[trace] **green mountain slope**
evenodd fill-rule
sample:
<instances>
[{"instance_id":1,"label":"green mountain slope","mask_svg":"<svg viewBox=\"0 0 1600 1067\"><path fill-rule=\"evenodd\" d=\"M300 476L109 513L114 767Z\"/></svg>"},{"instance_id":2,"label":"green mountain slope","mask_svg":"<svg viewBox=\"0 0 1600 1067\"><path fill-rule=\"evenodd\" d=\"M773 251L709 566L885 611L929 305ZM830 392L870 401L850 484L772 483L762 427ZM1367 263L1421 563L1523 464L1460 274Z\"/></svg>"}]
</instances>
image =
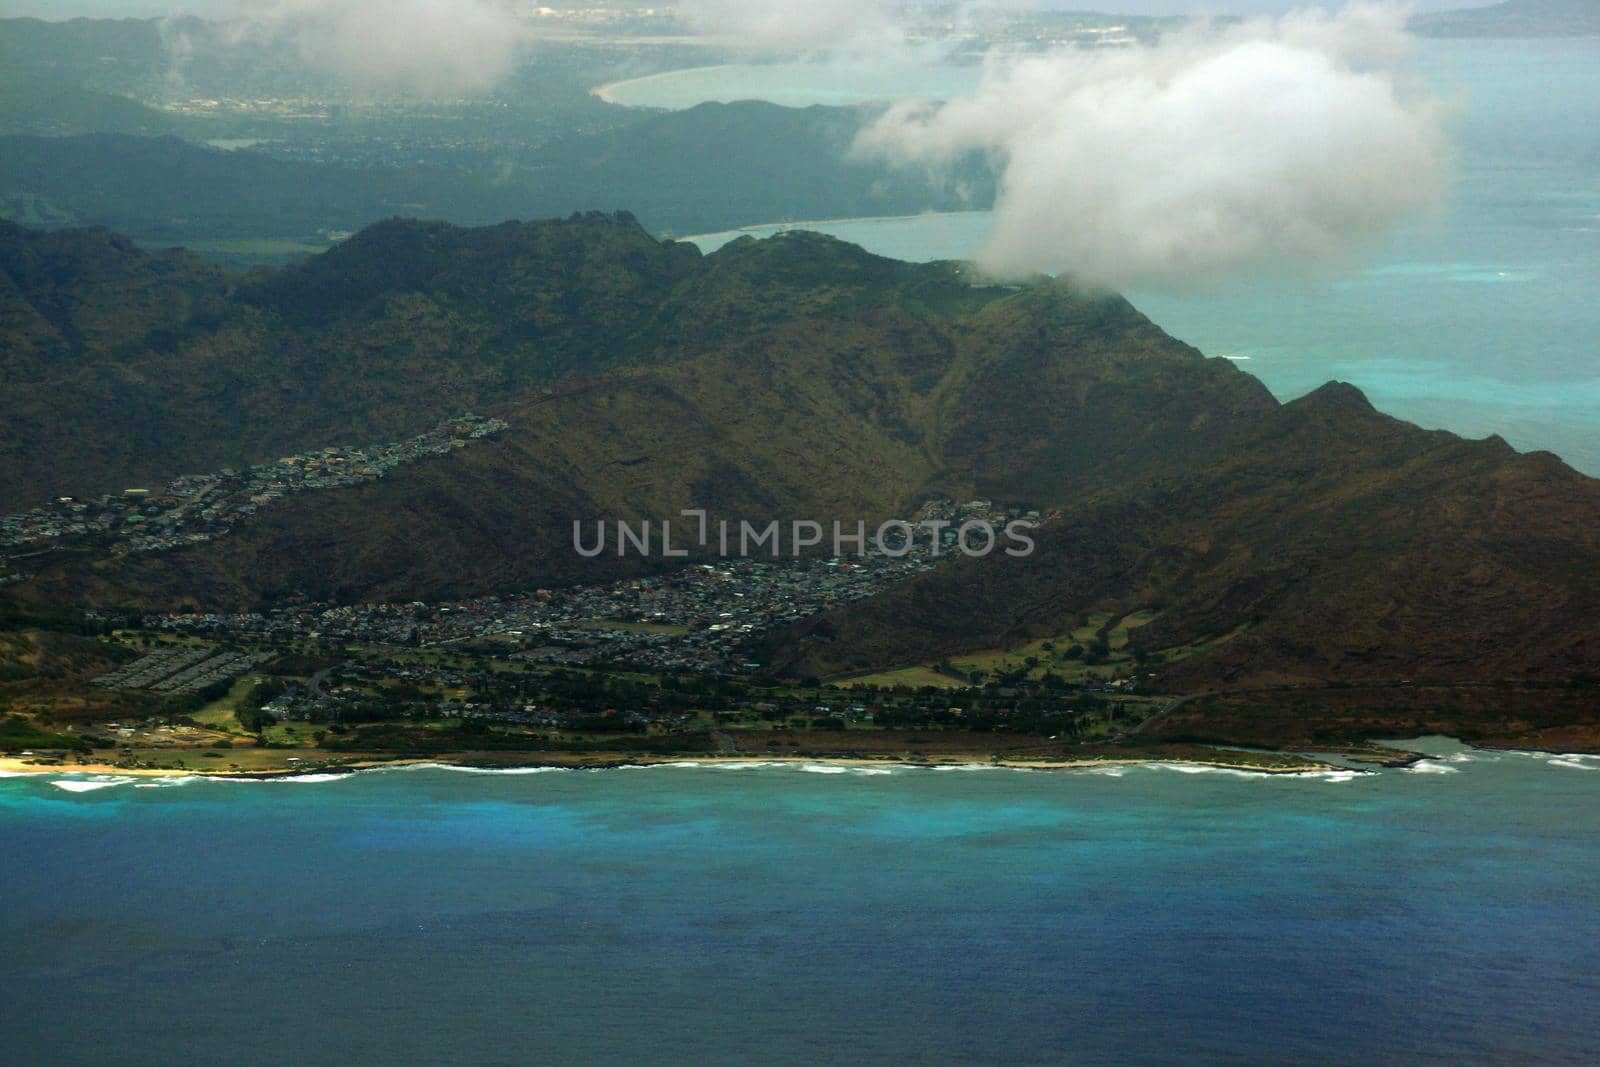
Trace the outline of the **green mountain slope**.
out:
<instances>
[{"instance_id":1,"label":"green mountain slope","mask_svg":"<svg viewBox=\"0 0 1600 1067\"><path fill-rule=\"evenodd\" d=\"M1159 686L1176 691L1341 682L1565 679L1600 664L1600 632L1587 605L1600 593L1600 485L1547 454L1519 455L1497 439L1475 442L1421 429L1377 413L1352 386L1332 384L1261 417L1239 420L1226 444L1197 463L1175 456L1165 472L1063 508L1062 517L1040 533L1040 550L1030 559L962 563L879 598L820 618L771 640L767 651L782 673L825 676L870 671L1070 632L1095 612L1154 614L1129 639Z\"/></svg>"},{"instance_id":2,"label":"green mountain slope","mask_svg":"<svg viewBox=\"0 0 1600 1067\"><path fill-rule=\"evenodd\" d=\"M179 394L191 419L224 437L214 400L189 391L201 374L228 367L233 420L287 418L300 428L404 418L431 405L502 397L491 409L510 424L496 439L400 469L367 487L292 497L203 546L118 560L54 559L13 595L57 603L247 606L287 594L392 600L607 578L645 565L636 560L579 560L569 544L572 519L670 517L693 505L727 517L874 520L908 514L927 493L1028 503L1050 515L1031 558L962 561L767 638L759 653L777 674L836 676L920 663L1072 632L1090 618L1139 615L1128 646L1166 692L1351 682L1566 681L1600 667L1600 485L1550 456L1419 429L1376 412L1354 388L1336 383L1282 406L1253 378L1168 337L1124 301L1057 282L994 287L955 264L904 265L815 234L739 241L710 256L653 241L628 217L589 216L474 231L411 223L388 223L299 268L210 284L229 286L177 351L231 354L142 393L151 407ZM40 336L55 328L70 352L97 321L82 304L35 302ZM121 283L135 290L153 266L122 266ZM112 262L138 255L100 234ZM260 334L289 348L231 343ZM292 382L293 404L263 400ZM23 393L43 397L61 390L53 379ZM200 270L182 256L164 270ZM180 314L155 304L151 322Z\"/></svg>"},{"instance_id":3,"label":"green mountain slope","mask_svg":"<svg viewBox=\"0 0 1600 1067\"><path fill-rule=\"evenodd\" d=\"M447 416L515 397L535 383L577 369L588 373L639 355L627 338L646 325L680 272L700 259L691 247L661 245L627 216L589 215L563 223L511 224L472 232L408 221L379 225L313 263L274 275L239 278L182 253L149 254L101 230L42 233L0 223L0 300L5 302L7 388L0 399L0 508L15 509L61 493L86 494L275 457L298 448L400 438Z\"/></svg>"},{"instance_id":4,"label":"green mountain slope","mask_svg":"<svg viewBox=\"0 0 1600 1067\"><path fill-rule=\"evenodd\" d=\"M285 505L212 547L106 566L85 589L78 571L62 578L64 594L110 603L131 595L253 604L262 594L303 589L319 596L410 596L583 577L568 543L573 518L669 516L697 504L749 519L849 516L878 520L905 513L925 491L964 495L996 488L1052 493L1132 475L1164 450L1164 426L1125 436L1100 464L1055 487L1046 476L1054 452L1008 449L1005 436L1037 433L1059 419L1090 432L1066 450L1084 457L1107 418L1193 425L1200 440L1217 410L1266 409L1273 401L1256 381L1167 337L1123 301L1052 286L1034 291L973 284L956 265L903 265L822 236L799 233L766 242L743 239L710 256L650 241L625 219L594 218L474 231L410 224L381 225L320 259L241 288L253 315L295 309L296 350L310 367L326 368L346 353L339 389L313 395L325 405L391 409L377 383L414 387L418 406L466 380L466 371L518 398L493 409L512 425L497 441L394 473L381 486ZM1132 384L1156 374L1183 399L1152 407ZM1010 400L998 391L1008 377L1034 385Z\"/></svg>"}]
</instances>

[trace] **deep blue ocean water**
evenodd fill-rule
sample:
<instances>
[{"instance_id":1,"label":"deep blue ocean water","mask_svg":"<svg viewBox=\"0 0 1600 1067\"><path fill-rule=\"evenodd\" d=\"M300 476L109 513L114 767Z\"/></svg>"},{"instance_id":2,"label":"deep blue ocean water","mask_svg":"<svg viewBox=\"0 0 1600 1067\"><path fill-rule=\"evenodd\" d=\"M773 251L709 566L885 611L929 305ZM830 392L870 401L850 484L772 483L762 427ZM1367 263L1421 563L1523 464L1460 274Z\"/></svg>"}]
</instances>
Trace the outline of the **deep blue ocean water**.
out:
<instances>
[{"instance_id":1,"label":"deep blue ocean water","mask_svg":"<svg viewBox=\"0 0 1600 1067\"><path fill-rule=\"evenodd\" d=\"M1148 766L1071 772L708 766L512 774L412 768L309 781L143 783L38 777L0 779L0 1059L14 1063L333 1062L670 1063L961 1062L1596 1062L1600 1037L1600 759L1467 752L1441 741L1438 758L1409 771L1289 778Z\"/></svg>"},{"instance_id":2,"label":"deep blue ocean water","mask_svg":"<svg viewBox=\"0 0 1600 1067\"><path fill-rule=\"evenodd\" d=\"M1210 354L1234 357L1282 398L1298 396L1333 378L1355 383L1383 410L1423 425L1480 437L1496 432L1520 449L1550 449L1587 473L1600 474L1600 39L1419 41L1414 70L1459 110L1450 127L1458 158L1451 194L1437 217L1418 221L1372 252L1363 268L1316 282L1251 282L1202 293L1130 292L1129 298L1169 332ZM987 213L809 225L893 258L921 260L968 257L990 227ZM769 97L780 102L803 103L806 76L825 68L792 65L720 68L636 83L628 101L679 103L693 95ZM829 102L853 88L862 96L959 91L973 81L973 69L922 69L882 71L831 84ZM735 233L697 237L702 248L717 247Z\"/></svg>"}]
</instances>

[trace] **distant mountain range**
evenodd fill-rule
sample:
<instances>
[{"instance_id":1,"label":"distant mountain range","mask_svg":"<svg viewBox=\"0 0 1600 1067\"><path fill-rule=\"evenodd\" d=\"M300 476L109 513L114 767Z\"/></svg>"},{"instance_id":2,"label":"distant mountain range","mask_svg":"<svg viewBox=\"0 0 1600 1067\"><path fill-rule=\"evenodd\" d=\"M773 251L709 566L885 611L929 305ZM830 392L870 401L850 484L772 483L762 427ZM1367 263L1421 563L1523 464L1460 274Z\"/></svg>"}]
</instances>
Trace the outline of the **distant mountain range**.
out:
<instances>
[{"instance_id":1,"label":"distant mountain range","mask_svg":"<svg viewBox=\"0 0 1600 1067\"><path fill-rule=\"evenodd\" d=\"M203 243L209 252L231 241L268 238L325 244L328 232L347 232L396 214L422 215L464 224L565 214L598 204L627 205L655 232L699 233L776 220L903 213L990 205L994 179L977 160L949 181L849 159L849 147L865 115L855 109L795 109L757 102L714 104L657 115L625 127L563 138L524 160L464 168L443 162L400 166L361 166L282 159L247 150L223 151L168 136L99 133L68 137L0 136L0 216L32 226L107 226L150 245Z\"/></svg>"},{"instance_id":2,"label":"distant mountain range","mask_svg":"<svg viewBox=\"0 0 1600 1067\"><path fill-rule=\"evenodd\" d=\"M372 100L307 69L290 40L238 39L223 26L192 20L0 19L0 217L38 228L104 226L151 246L182 244L227 265L280 264L397 213L477 226L510 218L550 217L598 207L628 207L652 232L681 235L776 221L990 206L994 187L992 169L978 159L941 178L850 157L851 142L871 112L857 108L786 108L759 102L709 104L671 114L609 105L589 93L591 86L619 77L718 61L689 43L587 42L530 43L515 70L492 92L442 103L404 98Z\"/></svg>"},{"instance_id":3,"label":"distant mountain range","mask_svg":"<svg viewBox=\"0 0 1600 1067\"><path fill-rule=\"evenodd\" d=\"M1600 4L1592 0L1506 0L1493 5L1452 11L1417 14L1410 19L1409 30L1420 35L1440 37L1555 37L1600 35Z\"/></svg>"},{"instance_id":4,"label":"distant mountain range","mask_svg":"<svg viewBox=\"0 0 1600 1067\"><path fill-rule=\"evenodd\" d=\"M1167 690L1411 679L1457 683L1574 680L1600 670L1600 485L1550 456L1419 429L1375 412L1355 388L1335 383L1282 405L1255 379L1170 338L1124 301L1052 281L997 287L957 264L905 265L816 234L738 241L711 255L653 239L630 215L591 215L473 230L395 219L297 266L237 278L181 253L151 255L104 231L0 230L0 322L5 323L0 492L8 507L330 444L394 438L469 408L507 420L498 438L398 469L377 484L286 499L211 544L112 562L67 555L7 595L53 604L250 606L291 592L341 599L460 595L629 574L641 561L579 560L569 542L572 519L666 517L694 505L727 517L877 520L910 513L928 494L1024 503L1050 516L1032 558L963 561L768 638L759 654L779 673L829 678L1070 631L1092 612L1154 612L1130 638Z\"/></svg>"}]
</instances>

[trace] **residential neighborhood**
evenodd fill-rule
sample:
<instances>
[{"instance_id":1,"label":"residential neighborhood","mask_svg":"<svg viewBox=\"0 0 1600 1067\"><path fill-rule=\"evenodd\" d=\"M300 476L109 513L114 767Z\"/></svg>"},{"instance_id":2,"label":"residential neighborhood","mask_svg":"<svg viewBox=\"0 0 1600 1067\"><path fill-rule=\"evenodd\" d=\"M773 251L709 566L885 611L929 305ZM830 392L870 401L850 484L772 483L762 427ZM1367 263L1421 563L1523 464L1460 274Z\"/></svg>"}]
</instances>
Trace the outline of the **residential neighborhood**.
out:
<instances>
[{"instance_id":1,"label":"residential neighborhood","mask_svg":"<svg viewBox=\"0 0 1600 1067\"><path fill-rule=\"evenodd\" d=\"M938 534L891 545L888 553L870 542L862 556L776 559L722 559L693 563L663 575L444 602L335 605L303 601L252 613L191 612L144 620L166 631L213 638L286 641L314 639L352 644L445 648L491 643L511 657L543 663L580 665L621 664L648 670L748 673L759 668L746 649L760 633L881 592L886 586L913 578L956 556L956 523L977 517L996 525L1037 514L975 500L962 505L937 497L924 503L909 522L918 529L935 528Z\"/></svg>"},{"instance_id":2,"label":"residential neighborhood","mask_svg":"<svg viewBox=\"0 0 1600 1067\"><path fill-rule=\"evenodd\" d=\"M24 513L0 516L0 582L22 580L27 572L13 570L17 563L41 557L68 544L99 548L113 558L172 549L226 535L236 523L297 493L353 486L380 479L397 467L457 449L505 429L504 420L467 414L443 421L429 431L398 442L361 447L333 446L239 469L225 468L212 474L179 476L158 489L134 487L88 500L67 496Z\"/></svg>"}]
</instances>

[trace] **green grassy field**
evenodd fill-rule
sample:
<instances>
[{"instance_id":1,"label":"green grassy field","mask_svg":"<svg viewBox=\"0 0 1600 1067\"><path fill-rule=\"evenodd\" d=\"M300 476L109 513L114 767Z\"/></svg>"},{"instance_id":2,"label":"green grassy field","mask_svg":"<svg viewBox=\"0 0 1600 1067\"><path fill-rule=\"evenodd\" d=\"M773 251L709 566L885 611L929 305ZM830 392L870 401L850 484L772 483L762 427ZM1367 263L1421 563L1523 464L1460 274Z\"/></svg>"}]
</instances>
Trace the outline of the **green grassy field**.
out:
<instances>
[{"instance_id":1,"label":"green grassy field","mask_svg":"<svg viewBox=\"0 0 1600 1067\"><path fill-rule=\"evenodd\" d=\"M913 688L930 687L949 689L964 689L967 685L931 667L916 666L898 670L846 679L831 683L832 687L844 689L861 688L889 688L901 686L908 686Z\"/></svg>"},{"instance_id":2,"label":"green grassy field","mask_svg":"<svg viewBox=\"0 0 1600 1067\"><path fill-rule=\"evenodd\" d=\"M254 687L269 680L266 675L251 673L236 679L228 693L207 705L191 716L197 724L226 732L242 732L236 713L244 700Z\"/></svg>"},{"instance_id":3,"label":"green grassy field","mask_svg":"<svg viewBox=\"0 0 1600 1067\"><path fill-rule=\"evenodd\" d=\"M1092 613L1084 623L1068 633L1007 648L986 649L969 652L942 663L933 663L842 679L830 684L840 688L884 688L903 686L954 689L983 684L996 676L1021 673L1034 682L1051 673L1071 686L1109 680L1126 675L1134 660L1127 651L1131 632L1152 622L1160 613L1143 610L1119 615L1108 612ZM1163 654L1165 659L1181 658L1227 639L1231 634L1207 644L1170 650ZM1106 641L1103 662L1089 662L1089 651L1097 645L1103 632ZM1086 651L1072 655L1075 646Z\"/></svg>"},{"instance_id":4,"label":"green grassy field","mask_svg":"<svg viewBox=\"0 0 1600 1067\"><path fill-rule=\"evenodd\" d=\"M1036 680L1052 673L1071 684L1110 679L1125 673L1132 658L1126 652L1131 631L1147 624L1157 616L1156 612L1138 611L1119 617L1107 612L1095 613L1083 624L1067 634L1033 641L1013 648L981 650L963 655L950 661L952 669L970 676L978 672L986 676L1024 671L1029 679ZM1072 655L1074 646L1092 650L1102 632L1105 632L1107 653L1104 663L1090 663L1085 655Z\"/></svg>"}]
</instances>

